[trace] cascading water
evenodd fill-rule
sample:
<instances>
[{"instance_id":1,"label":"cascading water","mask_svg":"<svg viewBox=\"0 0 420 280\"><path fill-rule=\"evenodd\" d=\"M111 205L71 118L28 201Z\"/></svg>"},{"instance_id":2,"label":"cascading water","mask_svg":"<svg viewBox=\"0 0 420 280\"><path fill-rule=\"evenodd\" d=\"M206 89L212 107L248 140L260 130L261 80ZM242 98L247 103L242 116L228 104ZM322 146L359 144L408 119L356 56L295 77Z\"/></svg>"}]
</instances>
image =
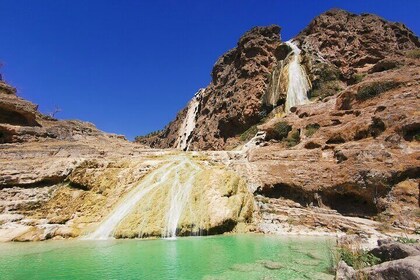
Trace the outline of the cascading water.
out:
<instances>
[{"instance_id":1,"label":"cascading water","mask_svg":"<svg viewBox=\"0 0 420 280\"><path fill-rule=\"evenodd\" d=\"M185 151L189 149L191 138L191 134L195 126L196 117L198 112L201 99L203 93L204 93L205 89L200 89L194 96L190 102L189 101L187 112L184 120L179 130L179 136L176 143L176 148L180 149Z\"/></svg>"},{"instance_id":2,"label":"cascading water","mask_svg":"<svg viewBox=\"0 0 420 280\"><path fill-rule=\"evenodd\" d=\"M171 164L166 164L153 172L143 181L135 187L117 207L95 231L86 237L86 239L107 239L111 236L115 229L124 217L128 215L140 200L153 189L157 187L168 178L169 174L178 166ZM160 177L155 183L154 180L160 176Z\"/></svg>"},{"instance_id":3,"label":"cascading water","mask_svg":"<svg viewBox=\"0 0 420 280\"><path fill-rule=\"evenodd\" d=\"M287 41L286 44L292 49L293 53L290 61L287 66L288 76L288 82L286 102L285 107L285 111L288 113L293 106L309 103L307 92L311 89L311 84L305 70L301 64L301 51L296 44L291 41Z\"/></svg>"},{"instance_id":4,"label":"cascading water","mask_svg":"<svg viewBox=\"0 0 420 280\"><path fill-rule=\"evenodd\" d=\"M168 199L167 208L163 209L167 214L162 229L162 237L175 239L180 218L188 201L196 175L202 170L200 166L192 161L186 156L175 156L170 163L166 164L155 170L151 173L128 194L97 229L83 239L105 239L112 238L113 234L125 218L133 213L139 204L144 204L148 196L152 196L152 193L161 190L163 193L168 194ZM138 231L140 237L141 235L141 226Z\"/></svg>"},{"instance_id":5,"label":"cascading water","mask_svg":"<svg viewBox=\"0 0 420 280\"><path fill-rule=\"evenodd\" d=\"M188 174L189 177L185 183L186 184L180 184L179 178L179 174L177 173L173 184L170 193L171 200L167 219L166 228L163 237L168 238L175 238L178 224L182 213L188 200L190 194L192 189L195 176L201 169L198 165L189 160L185 164L184 168L188 168L191 173Z\"/></svg>"}]
</instances>

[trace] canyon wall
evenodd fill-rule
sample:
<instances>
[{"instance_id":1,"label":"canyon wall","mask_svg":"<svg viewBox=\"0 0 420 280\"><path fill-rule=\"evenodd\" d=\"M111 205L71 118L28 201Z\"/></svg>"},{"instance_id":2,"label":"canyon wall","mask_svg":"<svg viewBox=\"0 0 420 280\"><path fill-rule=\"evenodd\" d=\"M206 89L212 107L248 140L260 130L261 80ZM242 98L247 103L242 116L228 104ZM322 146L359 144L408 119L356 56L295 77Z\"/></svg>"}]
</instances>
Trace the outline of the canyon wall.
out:
<instances>
[{"instance_id":1,"label":"canyon wall","mask_svg":"<svg viewBox=\"0 0 420 280\"><path fill-rule=\"evenodd\" d=\"M242 36L238 42L237 46L220 57L213 67L211 83L206 87L197 110L195 126L190 136L190 150L210 150L231 149L241 144L247 131L256 125L262 123L269 115L283 112L287 89L287 78L279 79L279 73L292 50L287 44L282 44L280 37L280 27L275 26L253 28ZM420 47L419 41L415 34L402 24L387 21L375 15L367 14L358 15L337 9L333 9L315 18L294 40L302 50L303 64L308 72L313 88L310 97L322 97L335 94L357 80L379 61L383 64L391 63L383 59L397 59L403 57L405 52ZM178 117L164 129L150 136L138 137L137 141L155 148L175 148L180 128L185 118L187 107L176 116ZM276 100L272 100L273 90L277 93Z\"/></svg>"}]
</instances>

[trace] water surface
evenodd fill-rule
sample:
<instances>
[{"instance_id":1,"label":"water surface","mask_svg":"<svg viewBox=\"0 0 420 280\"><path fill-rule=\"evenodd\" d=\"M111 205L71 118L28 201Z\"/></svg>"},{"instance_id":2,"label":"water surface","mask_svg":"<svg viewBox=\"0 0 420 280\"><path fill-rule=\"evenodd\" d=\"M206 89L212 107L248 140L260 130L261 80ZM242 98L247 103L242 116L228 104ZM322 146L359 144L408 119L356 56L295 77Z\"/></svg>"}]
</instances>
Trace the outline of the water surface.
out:
<instances>
[{"instance_id":1,"label":"water surface","mask_svg":"<svg viewBox=\"0 0 420 280\"><path fill-rule=\"evenodd\" d=\"M0 279L334 279L327 271L330 264L330 250L333 240L322 238L265 236L261 235L231 235L227 236L195 237L179 238L175 240L110 240L106 241L76 240L38 242L26 243L6 243L0 244Z\"/></svg>"}]
</instances>

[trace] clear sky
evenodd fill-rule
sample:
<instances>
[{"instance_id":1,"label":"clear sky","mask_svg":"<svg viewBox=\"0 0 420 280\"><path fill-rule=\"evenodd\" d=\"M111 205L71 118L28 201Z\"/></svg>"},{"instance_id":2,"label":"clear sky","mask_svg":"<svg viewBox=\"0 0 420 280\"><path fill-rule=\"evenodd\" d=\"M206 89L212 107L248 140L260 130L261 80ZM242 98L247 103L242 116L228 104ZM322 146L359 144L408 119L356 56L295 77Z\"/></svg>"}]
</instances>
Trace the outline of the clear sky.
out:
<instances>
[{"instance_id":1,"label":"clear sky","mask_svg":"<svg viewBox=\"0 0 420 280\"><path fill-rule=\"evenodd\" d=\"M134 0L0 0L0 61L4 64L1 70L5 80L17 87L19 95L39 105L41 112L49 113L57 106L63 110L55 116L61 119L77 119L92 122L104 131L127 135L129 139L161 128L176 116L177 111L184 107L197 90L210 82L210 73L213 65L219 56L234 46L241 35L254 26L276 24L281 25L283 41L292 38L317 15L333 7L343 8L355 13L369 12L377 14L389 20L403 22L418 35L420 34L420 0L352 0L332 1L310 0L305 1L257 0L189 0L152 0L148 1Z\"/></svg>"}]
</instances>

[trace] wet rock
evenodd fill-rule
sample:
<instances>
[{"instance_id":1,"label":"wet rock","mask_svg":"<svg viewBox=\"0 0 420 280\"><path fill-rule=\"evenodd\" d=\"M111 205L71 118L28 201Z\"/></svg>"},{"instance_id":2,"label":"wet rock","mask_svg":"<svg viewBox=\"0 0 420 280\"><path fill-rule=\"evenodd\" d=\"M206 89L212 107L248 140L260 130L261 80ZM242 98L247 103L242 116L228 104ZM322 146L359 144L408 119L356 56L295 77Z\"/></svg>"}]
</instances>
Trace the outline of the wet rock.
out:
<instances>
[{"instance_id":1,"label":"wet rock","mask_svg":"<svg viewBox=\"0 0 420 280\"><path fill-rule=\"evenodd\" d=\"M283 268L285 266L282 263L269 260L263 260L265 261L261 261L261 264L266 268L272 270L278 270Z\"/></svg>"}]
</instances>

